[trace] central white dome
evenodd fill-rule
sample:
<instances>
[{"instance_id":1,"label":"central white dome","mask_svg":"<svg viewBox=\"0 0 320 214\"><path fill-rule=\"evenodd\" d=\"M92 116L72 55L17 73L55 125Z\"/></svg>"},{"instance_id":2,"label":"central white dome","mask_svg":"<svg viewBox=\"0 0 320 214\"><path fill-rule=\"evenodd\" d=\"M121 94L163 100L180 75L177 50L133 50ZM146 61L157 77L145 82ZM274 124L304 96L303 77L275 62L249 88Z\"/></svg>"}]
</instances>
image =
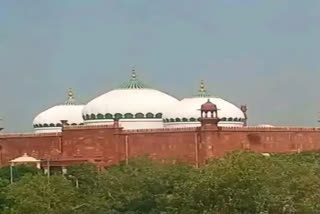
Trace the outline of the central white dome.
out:
<instances>
[{"instance_id":1,"label":"central white dome","mask_svg":"<svg viewBox=\"0 0 320 214\"><path fill-rule=\"evenodd\" d=\"M115 119L119 120L119 124L126 129L160 128L163 128L163 113L167 110L169 106L176 104L179 102L176 98L157 90L146 87L143 83L139 81L136 77L135 71L134 70L130 81L122 86L122 88L113 90L102 95L92 100L85 106L82 112L85 123L94 125L103 124L112 124Z\"/></svg>"}]
</instances>

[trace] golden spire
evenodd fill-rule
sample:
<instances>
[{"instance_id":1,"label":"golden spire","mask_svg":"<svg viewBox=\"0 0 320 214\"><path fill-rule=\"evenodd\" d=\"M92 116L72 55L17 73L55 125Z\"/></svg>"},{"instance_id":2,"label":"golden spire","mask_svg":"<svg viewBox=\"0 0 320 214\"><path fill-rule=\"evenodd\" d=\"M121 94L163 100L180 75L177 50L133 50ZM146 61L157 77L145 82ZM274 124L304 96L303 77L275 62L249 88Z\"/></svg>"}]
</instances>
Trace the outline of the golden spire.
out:
<instances>
[{"instance_id":1,"label":"golden spire","mask_svg":"<svg viewBox=\"0 0 320 214\"><path fill-rule=\"evenodd\" d=\"M135 79L136 77L136 73L135 66L133 66L132 69L132 76L131 74L132 79Z\"/></svg>"},{"instance_id":2,"label":"golden spire","mask_svg":"<svg viewBox=\"0 0 320 214\"><path fill-rule=\"evenodd\" d=\"M72 88L69 88L68 92L68 96L69 100L74 98L74 94Z\"/></svg>"},{"instance_id":3,"label":"golden spire","mask_svg":"<svg viewBox=\"0 0 320 214\"><path fill-rule=\"evenodd\" d=\"M204 80L201 80L200 85L200 90L201 92L205 91L205 87Z\"/></svg>"}]
</instances>

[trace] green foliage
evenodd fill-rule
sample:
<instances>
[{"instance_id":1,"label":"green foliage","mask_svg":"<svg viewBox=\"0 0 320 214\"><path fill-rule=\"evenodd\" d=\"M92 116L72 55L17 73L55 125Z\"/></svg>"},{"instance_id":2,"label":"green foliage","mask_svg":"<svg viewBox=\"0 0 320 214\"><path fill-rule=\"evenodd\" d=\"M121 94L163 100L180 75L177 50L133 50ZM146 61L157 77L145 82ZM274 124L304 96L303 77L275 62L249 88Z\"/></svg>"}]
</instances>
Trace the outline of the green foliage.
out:
<instances>
[{"instance_id":1,"label":"green foliage","mask_svg":"<svg viewBox=\"0 0 320 214\"><path fill-rule=\"evenodd\" d=\"M33 166L25 165L17 165L12 167L13 175L14 182L15 181L19 181L18 180L25 175L29 174L33 175L37 174L41 172L40 170ZM4 179L8 179L6 180L10 181L10 166L5 166L1 168L0 169L0 178Z\"/></svg>"},{"instance_id":2,"label":"green foliage","mask_svg":"<svg viewBox=\"0 0 320 214\"><path fill-rule=\"evenodd\" d=\"M73 188L69 181L62 176L51 176L49 180L48 177L41 175L28 175L23 177L20 181L13 184L9 186L8 199L11 200L11 207L5 212L15 214L35 214L33 213L42 214L63 214L76 213L77 205L76 193Z\"/></svg>"},{"instance_id":3,"label":"green foliage","mask_svg":"<svg viewBox=\"0 0 320 214\"><path fill-rule=\"evenodd\" d=\"M260 154L248 152L233 152L219 159L212 160L207 166L197 169L184 164L172 165L158 164L147 159L140 158L129 161L129 165L121 164L109 168L99 174L95 165L89 164L82 164L68 167L66 176L54 175L49 178L40 174L29 174L22 177L10 186L7 179L0 179L0 213L13 214L45 213L52 214L65 214L150 214L315 214L319 212L319 200L320 178L319 153L307 153L287 155L277 154L267 157Z\"/></svg>"}]
</instances>

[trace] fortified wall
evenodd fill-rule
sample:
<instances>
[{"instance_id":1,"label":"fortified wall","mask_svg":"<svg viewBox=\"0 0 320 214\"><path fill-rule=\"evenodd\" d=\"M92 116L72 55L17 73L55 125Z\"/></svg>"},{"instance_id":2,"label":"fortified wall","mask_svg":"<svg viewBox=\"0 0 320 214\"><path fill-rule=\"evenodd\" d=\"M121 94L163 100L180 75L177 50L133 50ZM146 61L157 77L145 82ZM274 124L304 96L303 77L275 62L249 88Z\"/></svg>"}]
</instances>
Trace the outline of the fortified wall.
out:
<instances>
[{"instance_id":1,"label":"fortified wall","mask_svg":"<svg viewBox=\"0 0 320 214\"><path fill-rule=\"evenodd\" d=\"M52 134L4 134L0 135L0 165L7 165L9 161L26 153L31 156L43 160L50 160L52 166L64 166L82 162L92 162L102 166L108 166L116 164L122 161L128 162L131 158L144 155L148 155L153 159L158 161L174 163L179 162L186 162L198 166L205 164L209 159L221 156L228 152L235 150L250 150L261 153L296 153L307 151L319 150L320 134L320 128L281 128L249 127L235 128L219 127L213 128L204 126L196 128L162 129L138 130L123 130L116 125L108 126L70 126L64 127L62 133Z\"/></svg>"}]
</instances>

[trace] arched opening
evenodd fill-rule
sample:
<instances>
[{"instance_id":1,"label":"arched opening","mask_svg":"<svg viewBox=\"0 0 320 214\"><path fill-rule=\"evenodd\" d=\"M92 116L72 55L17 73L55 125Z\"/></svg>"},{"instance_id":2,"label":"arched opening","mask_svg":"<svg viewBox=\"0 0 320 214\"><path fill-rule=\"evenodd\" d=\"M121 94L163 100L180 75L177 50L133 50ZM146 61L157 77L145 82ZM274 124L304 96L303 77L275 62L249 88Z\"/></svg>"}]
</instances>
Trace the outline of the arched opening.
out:
<instances>
[{"instance_id":1,"label":"arched opening","mask_svg":"<svg viewBox=\"0 0 320 214\"><path fill-rule=\"evenodd\" d=\"M113 119L113 115L109 113L105 114L105 119Z\"/></svg>"},{"instance_id":2,"label":"arched opening","mask_svg":"<svg viewBox=\"0 0 320 214\"><path fill-rule=\"evenodd\" d=\"M90 115L88 114L84 117L86 117L86 120L90 120Z\"/></svg>"},{"instance_id":3,"label":"arched opening","mask_svg":"<svg viewBox=\"0 0 320 214\"><path fill-rule=\"evenodd\" d=\"M188 119L186 118L182 118L183 123L184 122L188 122Z\"/></svg>"},{"instance_id":4,"label":"arched opening","mask_svg":"<svg viewBox=\"0 0 320 214\"><path fill-rule=\"evenodd\" d=\"M135 116L135 118L144 118L144 114L142 113L136 113Z\"/></svg>"},{"instance_id":5,"label":"arched opening","mask_svg":"<svg viewBox=\"0 0 320 214\"><path fill-rule=\"evenodd\" d=\"M116 121L117 120L122 119L122 117L123 117L121 113L116 113L115 116Z\"/></svg>"},{"instance_id":6,"label":"arched opening","mask_svg":"<svg viewBox=\"0 0 320 214\"><path fill-rule=\"evenodd\" d=\"M45 123L44 125L43 123L43 127L49 127L49 125Z\"/></svg>"},{"instance_id":7,"label":"arched opening","mask_svg":"<svg viewBox=\"0 0 320 214\"><path fill-rule=\"evenodd\" d=\"M51 123L48 125L51 127L55 127L55 124Z\"/></svg>"},{"instance_id":8,"label":"arched opening","mask_svg":"<svg viewBox=\"0 0 320 214\"><path fill-rule=\"evenodd\" d=\"M170 118L170 122L174 122L176 121L172 118Z\"/></svg>"},{"instance_id":9,"label":"arched opening","mask_svg":"<svg viewBox=\"0 0 320 214\"><path fill-rule=\"evenodd\" d=\"M162 118L162 113L157 113L155 116L155 118Z\"/></svg>"},{"instance_id":10,"label":"arched opening","mask_svg":"<svg viewBox=\"0 0 320 214\"><path fill-rule=\"evenodd\" d=\"M197 120L194 118L190 118L191 123L192 122L195 122Z\"/></svg>"},{"instance_id":11,"label":"arched opening","mask_svg":"<svg viewBox=\"0 0 320 214\"><path fill-rule=\"evenodd\" d=\"M61 123L57 123L56 126L58 127L62 127L62 124Z\"/></svg>"},{"instance_id":12,"label":"arched opening","mask_svg":"<svg viewBox=\"0 0 320 214\"><path fill-rule=\"evenodd\" d=\"M128 119L132 119L133 118L133 114L129 113L126 113L124 116L124 118Z\"/></svg>"},{"instance_id":13,"label":"arched opening","mask_svg":"<svg viewBox=\"0 0 320 214\"><path fill-rule=\"evenodd\" d=\"M92 120L96 119L96 115L95 114L91 114L91 118Z\"/></svg>"},{"instance_id":14,"label":"arched opening","mask_svg":"<svg viewBox=\"0 0 320 214\"><path fill-rule=\"evenodd\" d=\"M180 118L176 118L176 122L181 122L181 119Z\"/></svg>"},{"instance_id":15,"label":"arched opening","mask_svg":"<svg viewBox=\"0 0 320 214\"><path fill-rule=\"evenodd\" d=\"M146 114L146 118L154 118L154 114L149 112L149 113Z\"/></svg>"},{"instance_id":16,"label":"arched opening","mask_svg":"<svg viewBox=\"0 0 320 214\"><path fill-rule=\"evenodd\" d=\"M104 115L103 115L99 113L97 116L97 119L104 119Z\"/></svg>"},{"instance_id":17,"label":"arched opening","mask_svg":"<svg viewBox=\"0 0 320 214\"><path fill-rule=\"evenodd\" d=\"M230 117L229 116L228 121L232 121L233 119L234 118Z\"/></svg>"}]
</instances>

